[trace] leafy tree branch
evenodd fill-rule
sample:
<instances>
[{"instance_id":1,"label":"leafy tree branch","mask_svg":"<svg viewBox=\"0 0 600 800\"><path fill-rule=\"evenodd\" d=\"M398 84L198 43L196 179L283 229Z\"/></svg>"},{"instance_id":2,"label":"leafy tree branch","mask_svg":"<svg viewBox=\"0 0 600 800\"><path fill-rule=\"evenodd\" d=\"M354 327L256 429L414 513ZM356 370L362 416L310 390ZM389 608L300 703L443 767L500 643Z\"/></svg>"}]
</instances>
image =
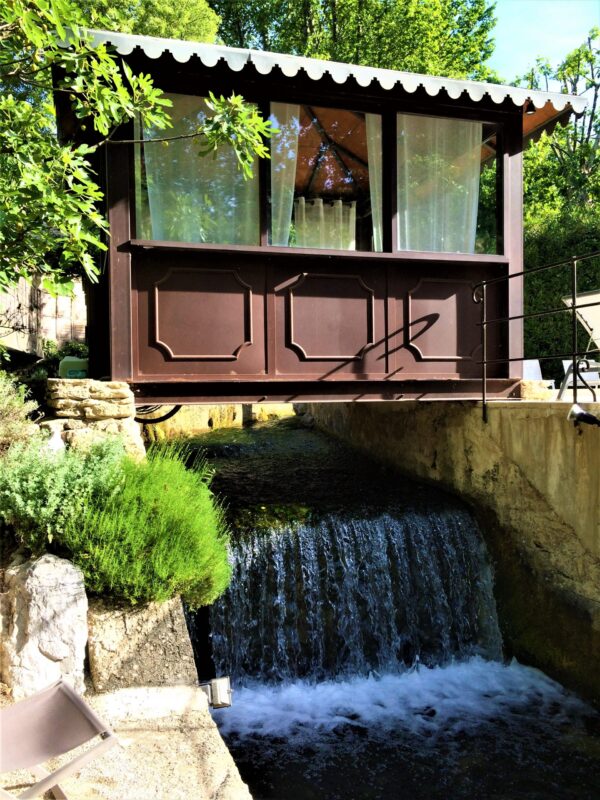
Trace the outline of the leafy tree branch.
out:
<instances>
[{"instance_id":1,"label":"leafy tree branch","mask_svg":"<svg viewBox=\"0 0 600 800\"><path fill-rule=\"evenodd\" d=\"M20 278L40 280L42 287L54 292L70 292L73 277L83 275L93 281L99 276L95 254L106 248L107 224L99 209L104 198L91 165L96 150L111 140L122 125L139 114L146 128L161 131L171 127L168 110L171 104L146 73L136 74L103 44L95 45L87 30L86 2L77 5L70 0L9 0L0 6L0 290L13 286ZM271 135L270 123L237 95L227 98L210 96L212 115L198 125L199 156L225 145L233 148L244 176L250 176L254 157L269 157L263 138ZM86 145L57 141L53 91L66 96L82 131L89 126ZM151 0L131 0L140 13L152 5ZM189 12L203 8L201 0L189 0L186 6ZM208 10L213 25L217 18Z\"/></svg>"}]
</instances>

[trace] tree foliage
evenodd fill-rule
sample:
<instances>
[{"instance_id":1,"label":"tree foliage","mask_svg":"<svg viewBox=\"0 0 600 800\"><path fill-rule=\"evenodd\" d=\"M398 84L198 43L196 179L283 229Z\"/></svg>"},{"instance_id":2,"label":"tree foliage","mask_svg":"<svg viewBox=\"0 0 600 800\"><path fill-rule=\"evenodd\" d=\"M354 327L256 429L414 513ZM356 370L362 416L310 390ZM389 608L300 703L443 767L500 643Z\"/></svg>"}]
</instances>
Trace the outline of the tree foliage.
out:
<instances>
[{"instance_id":1,"label":"tree foliage","mask_svg":"<svg viewBox=\"0 0 600 800\"><path fill-rule=\"evenodd\" d=\"M39 278L43 287L51 291L70 291L72 277L82 274L95 281L99 272L94 255L105 246L106 222L98 210L102 195L90 164L91 155L100 147L109 147L118 128L139 113L145 124L159 130L170 127L168 112L170 103L154 85L149 75L135 73L103 45L95 46L85 28L82 12L68 0L9 0L0 6L0 289L13 285L21 278ZM254 155L267 156L262 136L269 136L270 124L238 96L212 98L213 117L198 125L199 155L225 145L233 147L244 172L248 175ZM56 91L68 99L83 131L88 125L91 144L60 143L56 137L53 97L53 75Z\"/></svg>"},{"instance_id":2,"label":"tree foliage","mask_svg":"<svg viewBox=\"0 0 600 800\"><path fill-rule=\"evenodd\" d=\"M493 43L490 37L495 21L493 14L494 5L486 0L299 0L293 3L286 0L251 0L241 3L236 0L211 0L211 6L221 17L220 36L227 45L263 49L359 64L455 77L480 76L486 72L483 63L492 52Z\"/></svg>"},{"instance_id":3,"label":"tree foliage","mask_svg":"<svg viewBox=\"0 0 600 800\"><path fill-rule=\"evenodd\" d=\"M139 111L161 128L167 125L166 102L147 76L122 73L117 62L104 47L92 48L88 36L80 26L80 17L66 0L11 0L0 8L0 288L13 284L21 277L39 276L47 289L67 285L72 275L82 270L92 278L98 272L92 257L93 251L104 247L100 237L106 226L96 207L102 195L89 166L90 146L60 144L56 139L51 89L53 71L61 70L60 90L70 96L76 117L84 119L92 115L92 125L99 137L105 137L113 129ZM63 46L68 37L70 47Z\"/></svg>"},{"instance_id":4,"label":"tree foliage","mask_svg":"<svg viewBox=\"0 0 600 800\"><path fill-rule=\"evenodd\" d=\"M600 29L592 29L585 43L568 54L555 69L545 60L539 60L534 68L517 82L534 89L552 89L557 81L562 91L572 94L585 94L589 100L588 109L578 118L571 118L566 126L559 126L550 134L544 133L538 141L530 144L524 156L525 267L529 269L600 250ZM544 317L528 320L525 326L526 355L535 358L545 354L570 352L571 332L569 314L558 317ZM531 275L525 282L525 307L529 313L562 306L561 298L570 293L570 269L563 269ZM579 272L579 292L600 288L600 258L582 262ZM544 363L545 373L556 380L562 378L562 366L559 361ZM580 340L585 347L586 339L584 331L580 329Z\"/></svg>"},{"instance_id":5,"label":"tree foliage","mask_svg":"<svg viewBox=\"0 0 600 800\"><path fill-rule=\"evenodd\" d=\"M588 109L577 119L571 119L568 125L557 127L552 135L545 134L526 151L524 199L528 222L532 223L546 217L555 217L575 211L580 214L597 210L600 204L600 29L593 28L584 44L572 51L554 70L546 60L538 60L535 68L519 81L532 89L553 89L552 82L559 84L561 91L571 94L585 94L589 100Z\"/></svg>"},{"instance_id":6,"label":"tree foliage","mask_svg":"<svg viewBox=\"0 0 600 800\"><path fill-rule=\"evenodd\" d=\"M204 42L214 42L219 24L219 17L209 6L206 0L179 0L175 3L170 3L163 0L126 0L117 4L110 0L76 0L75 3L80 9L90 27L103 28L112 31Z\"/></svg>"}]
</instances>

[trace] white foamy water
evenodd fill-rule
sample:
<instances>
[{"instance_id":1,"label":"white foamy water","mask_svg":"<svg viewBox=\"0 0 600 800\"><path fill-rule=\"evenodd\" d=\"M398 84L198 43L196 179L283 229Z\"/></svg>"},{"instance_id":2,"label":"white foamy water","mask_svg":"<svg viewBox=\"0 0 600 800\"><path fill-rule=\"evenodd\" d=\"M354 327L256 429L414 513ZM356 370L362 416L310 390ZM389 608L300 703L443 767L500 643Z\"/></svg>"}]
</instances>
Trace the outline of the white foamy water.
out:
<instances>
[{"instance_id":1,"label":"white foamy water","mask_svg":"<svg viewBox=\"0 0 600 800\"><path fill-rule=\"evenodd\" d=\"M314 739L316 733L327 734L341 725L358 726L381 733L403 730L410 734L425 736L443 732L453 734L474 729L483 722L498 718L507 719L534 713L537 720L546 719L556 724L590 711L586 705L540 671L516 663L504 664L475 657L462 662L430 668L422 667L405 673L353 678L348 680L311 683L299 680L278 685L258 685L243 687L234 692L232 708L215 711L215 719L224 735L282 737L293 739Z\"/></svg>"}]
</instances>

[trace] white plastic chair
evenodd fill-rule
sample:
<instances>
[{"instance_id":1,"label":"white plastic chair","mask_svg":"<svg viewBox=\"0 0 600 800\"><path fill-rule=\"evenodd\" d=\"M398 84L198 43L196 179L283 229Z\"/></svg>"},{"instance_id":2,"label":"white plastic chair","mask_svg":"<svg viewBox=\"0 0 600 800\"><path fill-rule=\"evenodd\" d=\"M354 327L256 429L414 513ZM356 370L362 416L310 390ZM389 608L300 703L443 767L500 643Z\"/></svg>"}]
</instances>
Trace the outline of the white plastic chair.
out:
<instances>
[{"instance_id":1,"label":"white plastic chair","mask_svg":"<svg viewBox=\"0 0 600 800\"><path fill-rule=\"evenodd\" d=\"M119 742L110 729L63 679L39 692L0 711L0 774L17 770L29 770L39 781L17 796L0 787L0 798L24 800L37 797L50 790L57 800L69 800L58 784L61 779L71 776L85 765ZM96 738L101 739L96 745L73 758L70 762L50 773L41 765L51 759L62 755Z\"/></svg>"},{"instance_id":2,"label":"white plastic chair","mask_svg":"<svg viewBox=\"0 0 600 800\"><path fill-rule=\"evenodd\" d=\"M536 359L526 359L523 363L523 378L526 380L545 381L546 388L554 390L555 388L554 382L550 379L544 379L542 375L540 361Z\"/></svg>"},{"instance_id":3,"label":"white plastic chair","mask_svg":"<svg viewBox=\"0 0 600 800\"><path fill-rule=\"evenodd\" d=\"M579 322L586 331L589 337L586 349L590 353L589 358L585 356L579 359L577 367L579 374L577 382L577 388L585 388L585 383L593 390L600 387L600 290L582 292L576 295L576 315ZM565 375L560 387L557 399L561 399L566 389L574 387L573 372L573 362L566 359L563 363ZM572 296L562 297L562 301L568 308L572 308ZM580 308L580 304L588 307Z\"/></svg>"}]
</instances>

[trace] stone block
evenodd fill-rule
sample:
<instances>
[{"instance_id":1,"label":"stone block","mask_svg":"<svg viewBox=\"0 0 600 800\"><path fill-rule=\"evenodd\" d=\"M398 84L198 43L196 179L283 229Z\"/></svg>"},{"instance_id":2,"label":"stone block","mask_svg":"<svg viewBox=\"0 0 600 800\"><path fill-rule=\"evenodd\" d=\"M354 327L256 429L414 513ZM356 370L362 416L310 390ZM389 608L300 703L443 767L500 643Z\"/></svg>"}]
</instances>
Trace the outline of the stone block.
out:
<instances>
[{"instance_id":1,"label":"stone block","mask_svg":"<svg viewBox=\"0 0 600 800\"><path fill-rule=\"evenodd\" d=\"M62 677L66 677L78 692L84 692L84 663L87 634L87 599L81 570L67 560L48 554L37 559L15 564L6 570L2 607L3 630L0 645L0 679L7 684L16 700L31 695Z\"/></svg>"},{"instance_id":2,"label":"stone block","mask_svg":"<svg viewBox=\"0 0 600 800\"><path fill-rule=\"evenodd\" d=\"M90 399L82 403L79 408L80 413L77 415L87 420L122 419L135 416L135 407L133 402L128 400L120 400L112 401Z\"/></svg>"},{"instance_id":3,"label":"stone block","mask_svg":"<svg viewBox=\"0 0 600 800\"><path fill-rule=\"evenodd\" d=\"M133 394L127 384L123 383L116 384L116 382L110 383L105 383L97 381L90 387L89 395L91 399L100 400L126 400L133 401Z\"/></svg>"},{"instance_id":4,"label":"stone block","mask_svg":"<svg viewBox=\"0 0 600 800\"><path fill-rule=\"evenodd\" d=\"M90 427L83 427L85 428L64 431L62 435L63 441L71 447L75 449L80 449L85 450L93 445L106 440L106 435L103 431L94 429Z\"/></svg>"},{"instance_id":5,"label":"stone block","mask_svg":"<svg viewBox=\"0 0 600 800\"><path fill-rule=\"evenodd\" d=\"M46 431L52 436L60 434L65 430L68 429L70 420L60 419L46 419L39 423L39 429Z\"/></svg>"},{"instance_id":6,"label":"stone block","mask_svg":"<svg viewBox=\"0 0 600 800\"><path fill-rule=\"evenodd\" d=\"M90 397L90 381L87 379L70 379L50 378L47 382L47 393L48 401L55 401L59 399L68 400L84 400Z\"/></svg>"},{"instance_id":7,"label":"stone block","mask_svg":"<svg viewBox=\"0 0 600 800\"><path fill-rule=\"evenodd\" d=\"M82 401L66 398L48 398L47 403L49 407L53 410L56 416L63 417L79 417L83 416L81 409L82 409Z\"/></svg>"},{"instance_id":8,"label":"stone block","mask_svg":"<svg viewBox=\"0 0 600 800\"><path fill-rule=\"evenodd\" d=\"M542 401L550 401L554 400L557 394L556 390L550 388L550 382L546 380L522 380L519 387L519 395L521 399L533 401L537 400Z\"/></svg>"},{"instance_id":9,"label":"stone block","mask_svg":"<svg viewBox=\"0 0 600 800\"><path fill-rule=\"evenodd\" d=\"M101 600L91 601L88 617L89 625L88 655L91 678L95 691L106 691L124 687L178 685L195 685L198 679L190 640L180 598L176 598L165 603L154 603L141 607L116 607Z\"/></svg>"},{"instance_id":10,"label":"stone block","mask_svg":"<svg viewBox=\"0 0 600 800\"><path fill-rule=\"evenodd\" d=\"M133 418L130 418L117 421L118 429L118 434L122 439L126 452L135 458L144 458L146 454L145 446L142 438L141 429L141 425L136 422Z\"/></svg>"},{"instance_id":11,"label":"stone block","mask_svg":"<svg viewBox=\"0 0 600 800\"><path fill-rule=\"evenodd\" d=\"M76 419L65 419L64 422L64 431L71 430L78 430L83 429L87 426L85 424L82 420Z\"/></svg>"}]
</instances>

